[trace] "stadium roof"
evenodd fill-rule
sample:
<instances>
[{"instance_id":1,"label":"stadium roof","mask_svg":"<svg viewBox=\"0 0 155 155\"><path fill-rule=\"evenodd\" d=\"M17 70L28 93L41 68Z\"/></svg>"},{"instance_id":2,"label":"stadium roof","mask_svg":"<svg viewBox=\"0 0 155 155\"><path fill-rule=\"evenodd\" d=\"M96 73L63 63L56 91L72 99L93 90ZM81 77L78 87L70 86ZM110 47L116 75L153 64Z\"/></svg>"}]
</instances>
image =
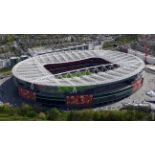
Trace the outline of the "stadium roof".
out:
<instances>
[{"instance_id":1,"label":"stadium roof","mask_svg":"<svg viewBox=\"0 0 155 155\"><path fill-rule=\"evenodd\" d=\"M81 86L90 85L105 84L114 82L125 79L137 74L143 70L144 68L144 62L140 59L137 57L130 54L120 52L116 51L106 50L84 50L80 51L64 51L40 55L30 58L19 63L14 67L12 71L14 76L15 77L23 81L30 82L28 83L50 86ZM101 58L110 62L111 62L111 65L116 64L120 67L110 70L106 68L106 64L104 65L97 66L93 66L94 70L100 67L104 69L104 71L99 71L95 73L83 75L79 77L63 78L62 74L63 73L57 74L53 74L47 70L44 66L44 65L49 64L55 64L64 63L82 60L84 59L88 59L89 58ZM67 71L66 74L69 74L73 71ZM80 72L80 69L77 69L76 72ZM89 66L85 70L89 70ZM62 77L62 78L58 78L58 77Z\"/></svg>"}]
</instances>

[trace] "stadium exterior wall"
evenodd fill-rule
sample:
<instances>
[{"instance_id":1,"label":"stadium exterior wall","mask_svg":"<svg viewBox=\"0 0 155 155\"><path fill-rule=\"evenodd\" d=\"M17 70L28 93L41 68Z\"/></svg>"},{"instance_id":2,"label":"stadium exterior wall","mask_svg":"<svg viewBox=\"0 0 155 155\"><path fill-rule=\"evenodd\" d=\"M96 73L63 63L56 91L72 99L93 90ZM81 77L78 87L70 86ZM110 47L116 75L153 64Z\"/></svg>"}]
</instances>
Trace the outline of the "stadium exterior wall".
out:
<instances>
[{"instance_id":1,"label":"stadium exterior wall","mask_svg":"<svg viewBox=\"0 0 155 155\"><path fill-rule=\"evenodd\" d=\"M55 87L39 85L33 85L30 83L23 81L20 80L15 77L14 78L15 83L17 87L19 95L20 96L26 100L30 100L39 103L47 105L55 106L60 107L91 107L100 105L108 103L112 103L122 99L129 96L136 91L142 86L143 82L143 74L141 71L139 74L129 78L119 81L107 84L78 87L71 87L73 86L67 87Z\"/></svg>"}]
</instances>

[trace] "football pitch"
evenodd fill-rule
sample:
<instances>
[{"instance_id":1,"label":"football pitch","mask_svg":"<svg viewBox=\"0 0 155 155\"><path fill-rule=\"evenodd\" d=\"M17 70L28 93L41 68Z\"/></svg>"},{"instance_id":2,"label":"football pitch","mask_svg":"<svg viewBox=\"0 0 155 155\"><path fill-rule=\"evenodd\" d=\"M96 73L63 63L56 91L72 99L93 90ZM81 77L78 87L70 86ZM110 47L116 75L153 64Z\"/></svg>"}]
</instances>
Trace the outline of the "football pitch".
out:
<instances>
[{"instance_id":1,"label":"football pitch","mask_svg":"<svg viewBox=\"0 0 155 155\"><path fill-rule=\"evenodd\" d=\"M80 71L82 72L78 72L70 73L62 75L62 78L70 78L79 77L87 75L91 75L93 73L89 71Z\"/></svg>"}]
</instances>

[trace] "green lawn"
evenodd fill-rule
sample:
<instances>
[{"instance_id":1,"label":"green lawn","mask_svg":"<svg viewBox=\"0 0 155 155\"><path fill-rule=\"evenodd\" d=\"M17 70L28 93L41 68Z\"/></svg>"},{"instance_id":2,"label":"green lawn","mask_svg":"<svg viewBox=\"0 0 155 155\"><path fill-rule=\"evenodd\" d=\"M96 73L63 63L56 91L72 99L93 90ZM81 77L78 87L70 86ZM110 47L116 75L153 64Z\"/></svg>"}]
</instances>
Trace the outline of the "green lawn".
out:
<instances>
[{"instance_id":1,"label":"green lawn","mask_svg":"<svg viewBox=\"0 0 155 155\"><path fill-rule=\"evenodd\" d=\"M25 121L28 120L26 121L34 120L35 120L35 119L23 116L16 115L12 115L5 113L0 113L0 121L10 121L21 120Z\"/></svg>"},{"instance_id":2,"label":"green lawn","mask_svg":"<svg viewBox=\"0 0 155 155\"><path fill-rule=\"evenodd\" d=\"M0 73L4 75L5 76L13 74L12 73L12 68L2 68L4 69L0 69Z\"/></svg>"},{"instance_id":3,"label":"green lawn","mask_svg":"<svg viewBox=\"0 0 155 155\"><path fill-rule=\"evenodd\" d=\"M63 78L67 78L80 77L85 75L89 75L93 74L89 71L86 72L84 71L80 72L77 72L63 75Z\"/></svg>"}]
</instances>

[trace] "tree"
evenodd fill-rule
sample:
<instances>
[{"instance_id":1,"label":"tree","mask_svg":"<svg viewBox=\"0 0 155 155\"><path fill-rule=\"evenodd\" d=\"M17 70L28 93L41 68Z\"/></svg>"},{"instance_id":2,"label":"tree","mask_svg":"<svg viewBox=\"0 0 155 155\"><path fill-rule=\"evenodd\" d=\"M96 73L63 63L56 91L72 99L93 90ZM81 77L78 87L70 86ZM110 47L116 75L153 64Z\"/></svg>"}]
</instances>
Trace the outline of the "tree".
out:
<instances>
[{"instance_id":1,"label":"tree","mask_svg":"<svg viewBox=\"0 0 155 155\"><path fill-rule=\"evenodd\" d=\"M35 117L36 115L36 114L35 110L32 108L33 107L27 104L23 104L20 108L19 106L18 113L18 114L22 116Z\"/></svg>"},{"instance_id":2,"label":"tree","mask_svg":"<svg viewBox=\"0 0 155 155\"><path fill-rule=\"evenodd\" d=\"M68 119L66 120L73 121L89 121L93 120L93 116L94 112L91 110L84 110L82 111L71 111L68 116Z\"/></svg>"},{"instance_id":3,"label":"tree","mask_svg":"<svg viewBox=\"0 0 155 155\"><path fill-rule=\"evenodd\" d=\"M96 111L94 114L93 119L95 121L97 121L101 120L101 112L100 111Z\"/></svg>"},{"instance_id":4,"label":"tree","mask_svg":"<svg viewBox=\"0 0 155 155\"><path fill-rule=\"evenodd\" d=\"M38 118L42 120L46 120L46 114L44 112L40 112L38 115Z\"/></svg>"},{"instance_id":5,"label":"tree","mask_svg":"<svg viewBox=\"0 0 155 155\"><path fill-rule=\"evenodd\" d=\"M56 108L52 108L48 113L48 120L60 120L60 119L62 115L62 113Z\"/></svg>"}]
</instances>

